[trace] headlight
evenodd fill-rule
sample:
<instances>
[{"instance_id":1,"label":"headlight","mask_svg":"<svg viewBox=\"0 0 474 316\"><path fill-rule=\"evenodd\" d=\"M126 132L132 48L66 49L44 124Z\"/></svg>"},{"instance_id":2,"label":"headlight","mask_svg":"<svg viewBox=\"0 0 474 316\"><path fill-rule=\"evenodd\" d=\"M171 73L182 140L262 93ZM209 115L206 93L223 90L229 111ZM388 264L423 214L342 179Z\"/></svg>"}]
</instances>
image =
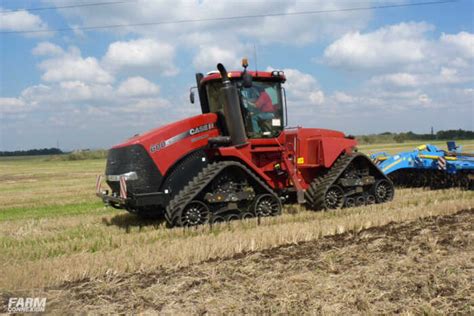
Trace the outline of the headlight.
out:
<instances>
[{"instance_id":1,"label":"headlight","mask_svg":"<svg viewBox=\"0 0 474 316\"><path fill-rule=\"evenodd\" d=\"M131 172L126 173L119 175L107 175L106 177L107 181L120 181L120 178L123 177L128 181L129 180L137 180L138 178L137 173L133 171Z\"/></svg>"}]
</instances>

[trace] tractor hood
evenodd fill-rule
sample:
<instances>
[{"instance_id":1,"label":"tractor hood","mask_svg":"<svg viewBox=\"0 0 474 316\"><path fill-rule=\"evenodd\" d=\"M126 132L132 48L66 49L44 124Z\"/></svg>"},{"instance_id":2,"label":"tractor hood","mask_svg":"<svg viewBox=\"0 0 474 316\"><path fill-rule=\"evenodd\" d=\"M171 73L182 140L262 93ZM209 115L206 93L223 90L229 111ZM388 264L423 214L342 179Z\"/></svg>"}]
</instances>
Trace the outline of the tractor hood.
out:
<instances>
[{"instance_id":1,"label":"tractor hood","mask_svg":"<svg viewBox=\"0 0 474 316\"><path fill-rule=\"evenodd\" d=\"M178 160L185 156L188 152L193 151L206 146L210 137L214 137L219 135L219 131L216 124L217 116L212 113L196 116L168 124L133 137L122 143L111 148L108 155L106 175L120 175L132 172L138 173L138 182L140 178L139 172L135 169L143 170L141 173L150 172L157 174L151 169L156 169L156 171L162 175L166 174L167 170Z\"/></svg>"}]
</instances>

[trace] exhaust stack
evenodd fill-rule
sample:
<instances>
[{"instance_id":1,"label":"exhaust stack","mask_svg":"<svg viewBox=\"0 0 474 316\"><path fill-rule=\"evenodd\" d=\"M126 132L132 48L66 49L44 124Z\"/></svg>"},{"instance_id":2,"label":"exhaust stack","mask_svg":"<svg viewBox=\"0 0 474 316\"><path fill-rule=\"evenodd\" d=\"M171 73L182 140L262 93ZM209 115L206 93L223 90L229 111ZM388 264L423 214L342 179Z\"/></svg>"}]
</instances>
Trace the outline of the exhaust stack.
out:
<instances>
[{"instance_id":1,"label":"exhaust stack","mask_svg":"<svg viewBox=\"0 0 474 316\"><path fill-rule=\"evenodd\" d=\"M234 85L232 85L228 77L227 71L223 65L220 62L217 67L221 75L223 86L221 90L224 96L224 114L227 127L228 131L230 135L232 145L237 146L244 146L247 142L247 138L244 125L241 111L240 106L240 101L237 89Z\"/></svg>"}]
</instances>

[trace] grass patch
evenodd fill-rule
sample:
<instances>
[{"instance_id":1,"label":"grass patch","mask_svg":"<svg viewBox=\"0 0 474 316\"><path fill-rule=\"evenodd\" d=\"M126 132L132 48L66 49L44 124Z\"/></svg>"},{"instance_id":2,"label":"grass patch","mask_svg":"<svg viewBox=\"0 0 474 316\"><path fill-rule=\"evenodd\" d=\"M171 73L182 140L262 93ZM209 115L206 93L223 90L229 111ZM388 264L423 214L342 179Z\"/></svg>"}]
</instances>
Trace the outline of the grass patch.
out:
<instances>
[{"instance_id":1,"label":"grass patch","mask_svg":"<svg viewBox=\"0 0 474 316\"><path fill-rule=\"evenodd\" d=\"M89 213L102 214L107 214L113 211L109 208L105 208L102 202L97 200L98 201L93 201L75 204L63 205L49 205L37 207L23 207L11 208L0 210L0 221L24 219L37 219L51 217L70 215L76 215Z\"/></svg>"},{"instance_id":2,"label":"grass patch","mask_svg":"<svg viewBox=\"0 0 474 316\"><path fill-rule=\"evenodd\" d=\"M46 160L51 161L76 161L80 160L101 159L106 159L108 150L86 150L84 151L76 151L71 153L60 155L53 155L47 158Z\"/></svg>"}]
</instances>

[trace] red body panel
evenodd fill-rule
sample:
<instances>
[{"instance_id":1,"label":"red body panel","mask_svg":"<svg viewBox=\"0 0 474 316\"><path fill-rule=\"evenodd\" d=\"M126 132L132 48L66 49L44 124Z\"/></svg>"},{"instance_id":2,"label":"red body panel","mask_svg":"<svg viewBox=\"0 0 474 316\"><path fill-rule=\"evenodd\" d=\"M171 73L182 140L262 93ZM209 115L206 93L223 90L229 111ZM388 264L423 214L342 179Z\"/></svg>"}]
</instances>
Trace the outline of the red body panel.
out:
<instances>
[{"instance_id":1,"label":"red body panel","mask_svg":"<svg viewBox=\"0 0 474 316\"><path fill-rule=\"evenodd\" d=\"M294 186L298 189L306 189L314 178L322 168L330 168L338 157L344 152L351 153L357 144L356 140L346 138L343 133L337 131L322 129L298 128L282 132L278 138L266 139L250 139L248 145L239 148L233 147L222 147L216 150L218 154L226 159L239 159L251 168L259 175L274 189L281 189ZM277 173L276 166L287 172L288 176Z\"/></svg>"},{"instance_id":2,"label":"red body panel","mask_svg":"<svg viewBox=\"0 0 474 316\"><path fill-rule=\"evenodd\" d=\"M112 147L115 148L138 144L142 145L151 157L161 173L164 175L171 166L188 153L207 145L208 139L220 135L216 126L217 116L213 112L192 117L169 124L163 126L134 137L119 145Z\"/></svg>"},{"instance_id":3,"label":"red body panel","mask_svg":"<svg viewBox=\"0 0 474 316\"><path fill-rule=\"evenodd\" d=\"M343 133L331 130L310 128L296 128L283 131L277 138L249 139L247 145L239 147L231 146L207 150L210 159L240 160L257 174L270 186L276 190L294 187L298 190L306 189L314 178L324 169L330 168L342 153L351 153L357 142L353 139L347 139ZM162 175L166 175L169 168L182 158L191 152L207 145L209 138L219 136L220 132L216 126L218 115L211 113L196 116L166 125L134 137L121 144L112 148L116 148L139 144L145 148Z\"/></svg>"},{"instance_id":4,"label":"red body panel","mask_svg":"<svg viewBox=\"0 0 474 316\"><path fill-rule=\"evenodd\" d=\"M253 71L247 71L247 73L251 75L253 77L257 77L260 79L273 79L284 82L286 79L284 75L285 74L283 74L278 77L277 78L272 75L272 72L268 72L260 71L257 72ZM205 84L205 82L206 82L214 80L221 80L221 76L220 73L216 72L215 73L211 73L205 77L201 80L201 84ZM239 78L241 77L243 72L241 71L229 71L228 74L229 78Z\"/></svg>"},{"instance_id":5,"label":"red body panel","mask_svg":"<svg viewBox=\"0 0 474 316\"><path fill-rule=\"evenodd\" d=\"M350 152L358 143L353 139L347 139L342 132L330 130L307 128L301 128L298 132L299 149L298 153L298 157L304 157L304 162L297 163L301 167L323 166L329 168L343 151Z\"/></svg>"}]
</instances>

